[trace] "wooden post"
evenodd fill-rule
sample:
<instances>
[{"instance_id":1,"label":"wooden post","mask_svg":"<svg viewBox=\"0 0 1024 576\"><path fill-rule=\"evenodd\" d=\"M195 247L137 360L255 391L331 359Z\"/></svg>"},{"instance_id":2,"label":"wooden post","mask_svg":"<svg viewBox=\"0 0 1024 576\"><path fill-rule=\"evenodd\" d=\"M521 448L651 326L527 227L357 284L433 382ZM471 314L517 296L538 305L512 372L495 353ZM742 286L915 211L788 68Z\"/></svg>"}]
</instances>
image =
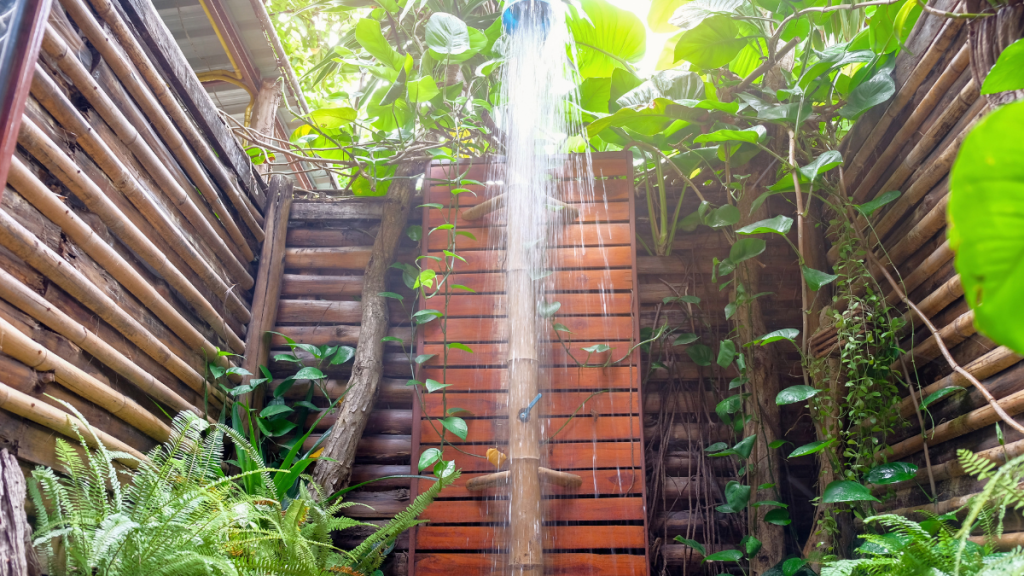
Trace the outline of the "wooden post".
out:
<instances>
[{"instance_id":1,"label":"wooden post","mask_svg":"<svg viewBox=\"0 0 1024 576\"><path fill-rule=\"evenodd\" d=\"M282 97L280 85L275 80L263 80L261 87L255 98L250 124L250 128L256 132L271 137L275 136L277 113ZM269 159L256 167L258 173L265 178L269 176L271 167Z\"/></svg>"},{"instance_id":2,"label":"wooden post","mask_svg":"<svg viewBox=\"0 0 1024 576\"><path fill-rule=\"evenodd\" d=\"M39 574L40 570L31 543L31 528L28 523L25 512L26 486L23 474L15 456L4 449L0 451L0 576L26 576Z\"/></svg>"},{"instance_id":3,"label":"wooden post","mask_svg":"<svg viewBox=\"0 0 1024 576\"><path fill-rule=\"evenodd\" d=\"M417 177L424 169L420 163L405 162L397 166L396 175L387 193L380 226L365 273L362 294L362 321L347 395L339 410L338 418L325 443L324 450L315 470L314 480L323 487L325 494L331 494L348 485L357 446L372 408L382 376L384 345L382 339L387 333L389 326L388 302L380 293L387 290L386 279L387 270L395 259L395 252L406 226Z\"/></svg>"},{"instance_id":4,"label":"wooden post","mask_svg":"<svg viewBox=\"0 0 1024 576\"><path fill-rule=\"evenodd\" d=\"M293 198L293 183L282 175L271 177L264 214L266 226L264 243L262 247L252 302L252 316L246 336L245 351L242 367L259 378L259 366L268 364L270 345L268 332L275 326L283 276L287 226ZM238 410L245 410L245 405L257 410L261 407L264 393L248 392L243 398ZM245 376L242 383L246 385L253 376ZM242 421L247 424L247 418Z\"/></svg>"}]
</instances>

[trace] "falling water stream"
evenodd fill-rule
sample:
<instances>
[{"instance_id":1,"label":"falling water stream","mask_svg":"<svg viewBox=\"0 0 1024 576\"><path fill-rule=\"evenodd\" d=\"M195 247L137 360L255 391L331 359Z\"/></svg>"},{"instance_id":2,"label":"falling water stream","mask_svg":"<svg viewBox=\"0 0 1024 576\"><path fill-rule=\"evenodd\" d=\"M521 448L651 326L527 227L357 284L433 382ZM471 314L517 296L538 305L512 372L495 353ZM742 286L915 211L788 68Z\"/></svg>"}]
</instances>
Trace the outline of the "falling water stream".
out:
<instances>
[{"instance_id":1,"label":"falling water stream","mask_svg":"<svg viewBox=\"0 0 1024 576\"><path fill-rule=\"evenodd\" d=\"M565 212L573 210L557 201L563 191L557 177L570 173L576 178L574 195L581 198L593 198L593 180L590 157L587 153L566 155L570 142L584 134L574 72L568 55L575 52L565 21L565 4L557 1L521 0L506 4L504 47L505 64L500 77L501 93L496 120L504 139L505 161L490 178L503 183L506 231L502 244L491 248L504 252L507 322L509 327L508 356L509 471L510 479L508 562L512 574L542 574L543 520L539 469L543 464L542 439L553 431L543 431L544 421L540 416L546 399L537 395L550 389L551 341L550 321L543 312L549 301L545 291L552 283L545 279L559 267L551 249L564 237L564 227L571 226Z\"/></svg>"}]
</instances>

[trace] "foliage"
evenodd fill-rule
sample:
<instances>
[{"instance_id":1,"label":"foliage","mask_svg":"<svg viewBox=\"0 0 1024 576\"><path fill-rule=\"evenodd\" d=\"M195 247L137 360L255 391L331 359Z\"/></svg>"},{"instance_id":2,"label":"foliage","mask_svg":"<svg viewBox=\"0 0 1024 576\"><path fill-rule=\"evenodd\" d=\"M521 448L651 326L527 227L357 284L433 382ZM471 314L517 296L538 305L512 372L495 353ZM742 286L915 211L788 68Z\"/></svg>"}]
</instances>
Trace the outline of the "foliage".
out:
<instances>
[{"instance_id":1,"label":"foliage","mask_svg":"<svg viewBox=\"0 0 1024 576\"><path fill-rule=\"evenodd\" d=\"M1017 102L998 109L980 122L966 137L950 176L951 197L949 202L950 244L956 252L956 266L963 283L965 296L975 313L975 324L986 335L1020 353L1024 353L1024 331L1020 330L1024 318L1019 302L1020 287L1024 282L1024 169L1019 160L1024 151L1024 144L1015 136L1024 122L1024 102ZM1017 78L1024 72L1024 67L1018 67Z\"/></svg>"},{"instance_id":2,"label":"foliage","mask_svg":"<svg viewBox=\"0 0 1024 576\"><path fill-rule=\"evenodd\" d=\"M335 515L349 504L319 494L315 485L302 483L297 498L274 499L277 489L269 469L263 468L258 452L233 430L185 412L174 418L170 440L152 450L134 472L113 463L131 456L109 451L97 440L95 452L89 449L84 434L95 434L74 407L65 404L87 428L79 432L80 450L61 439L56 439L57 458L68 477L60 477L53 469L39 467L28 487L37 514L34 542L53 575L243 575L284 574L326 576L341 567L361 567L369 574L376 570L397 534L417 523L416 518L437 493L459 475L448 468L435 484L403 513L369 538L379 546L346 552L333 546L330 533L363 523ZM221 456L225 434L262 467L234 476L224 475ZM260 494L249 494L239 485L242 477L256 477Z\"/></svg>"}]
</instances>

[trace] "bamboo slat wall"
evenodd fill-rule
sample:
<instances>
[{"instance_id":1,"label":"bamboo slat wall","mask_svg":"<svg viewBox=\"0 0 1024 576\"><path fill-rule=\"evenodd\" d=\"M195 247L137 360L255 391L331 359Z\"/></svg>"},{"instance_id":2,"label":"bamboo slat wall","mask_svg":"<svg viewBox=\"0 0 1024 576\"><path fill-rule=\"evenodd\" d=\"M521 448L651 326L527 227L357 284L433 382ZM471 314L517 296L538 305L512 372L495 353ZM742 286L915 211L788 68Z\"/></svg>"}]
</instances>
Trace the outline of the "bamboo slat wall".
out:
<instances>
[{"instance_id":1,"label":"bamboo slat wall","mask_svg":"<svg viewBox=\"0 0 1024 576\"><path fill-rule=\"evenodd\" d=\"M140 455L169 436L169 416L185 409L218 417L225 395L207 382L207 360L229 367L231 361L217 355L218 349L243 354L254 278L253 260L263 238L262 217L249 197L254 179L221 164L163 79L163 74L123 18L121 6L102 0L63 0L54 4L46 26L0 211L0 440L14 447L22 464L55 466L54 438L71 434L69 410L55 400L71 403L114 449ZM180 61L180 52L161 56Z\"/></svg>"},{"instance_id":2,"label":"bamboo slat wall","mask_svg":"<svg viewBox=\"0 0 1024 576\"><path fill-rule=\"evenodd\" d=\"M844 143L842 151L847 161L846 183L854 202L864 202L890 190L900 190L901 197L875 214L871 222L906 286L907 295L933 322L956 361L981 382L1009 415L1024 423L1024 369L1020 357L975 331L946 237L950 169L967 131L996 106L1007 102L1008 94L980 96L979 87L999 52L1021 35L1024 25L1024 6L1018 1L1000 9L997 16L980 21L948 20L927 14L923 15L896 66L897 94L889 104L859 121ZM1004 424L1006 452L1001 450L994 425L999 419L980 393L951 369L920 319L910 312L904 317L914 325L905 332L901 347L912 352L907 355L912 377L925 395L947 386L966 387L967 392L933 407L924 429L939 514L963 505L966 496L979 491L982 485L965 474L956 462L956 449L967 449L1001 462L1022 452L1024 438ZM897 406L909 425L887 439L889 461L910 461L920 466L916 479L890 487L896 494L884 507L904 514L928 506L929 468L926 464L924 438L914 411L914 401L908 396ZM951 0L936 6L950 11L957 3ZM888 293L889 302L901 306L895 293ZM963 10L981 7L967 2ZM835 261L834 248L829 254L830 263Z\"/></svg>"}]
</instances>

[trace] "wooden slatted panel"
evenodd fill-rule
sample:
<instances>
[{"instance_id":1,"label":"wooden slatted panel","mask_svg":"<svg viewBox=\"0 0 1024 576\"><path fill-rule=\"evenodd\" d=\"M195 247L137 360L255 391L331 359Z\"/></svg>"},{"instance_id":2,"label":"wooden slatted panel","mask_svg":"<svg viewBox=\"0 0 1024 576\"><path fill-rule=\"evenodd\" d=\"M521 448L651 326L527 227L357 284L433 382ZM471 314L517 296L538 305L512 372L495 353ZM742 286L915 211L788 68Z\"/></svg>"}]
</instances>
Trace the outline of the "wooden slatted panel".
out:
<instances>
[{"instance_id":1,"label":"wooden slatted panel","mask_svg":"<svg viewBox=\"0 0 1024 576\"><path fill-rule=\"evenodd\" d=\"M637 355L629 350L638 339L632 190L629 154L594 155L595 170L615 179L598 180L594 196L587 198L572 174L561 173L559 199L576 207L582 216L555 239L548 256L558 270L543 280L548 299L562 303L553 320L572 332L551 332L539 385L544 395L534 409L543 429L542 466L580 474L584 485L578 490L544 487L546 572L552 574L646 574L642 422ZM454 167L433 168L434 185L428 188L427 199L446 208L425 210L424 227L453 222L473 236L458 236L457 252L465 261L457 261L447 283L472 287L474 294L452 288L445 325L431 321L418 332L417 354L435 354L420 366L417 379L447 383L446 393L425 393L414 409L413 462L424 449L449 444L444 453L464 474L423 516L431 522L416 529L411 538L410 570L418 575L461 570L468 574L489 574L504 571L509 488L501 487L470 493L465 487L468 480L497 470L482 456L491 446L507 452L507 321L505 317L503 258L505 216L500 210L471 225L460 220L460 212L500 192L498 186L465 186L475 193L452 196L448 186L437 183ZM438 420L457 407L470 429L464 440L447 433ZM446 233L429 234L423 254L443 258L448 242ZM486 181L491 167L478 163L458 168L463 178ZM445 306L440 298L421 302L421 308L440 309ZM612 350L590 355L583 348L604 343ZM422 259L421 263L442 272L446 266L438 260ZM577 363L599 364L626 359L604 368L580 368ZM445 342L466 344L473 352L445 346Z\"/></svg>"}]
</instances>

